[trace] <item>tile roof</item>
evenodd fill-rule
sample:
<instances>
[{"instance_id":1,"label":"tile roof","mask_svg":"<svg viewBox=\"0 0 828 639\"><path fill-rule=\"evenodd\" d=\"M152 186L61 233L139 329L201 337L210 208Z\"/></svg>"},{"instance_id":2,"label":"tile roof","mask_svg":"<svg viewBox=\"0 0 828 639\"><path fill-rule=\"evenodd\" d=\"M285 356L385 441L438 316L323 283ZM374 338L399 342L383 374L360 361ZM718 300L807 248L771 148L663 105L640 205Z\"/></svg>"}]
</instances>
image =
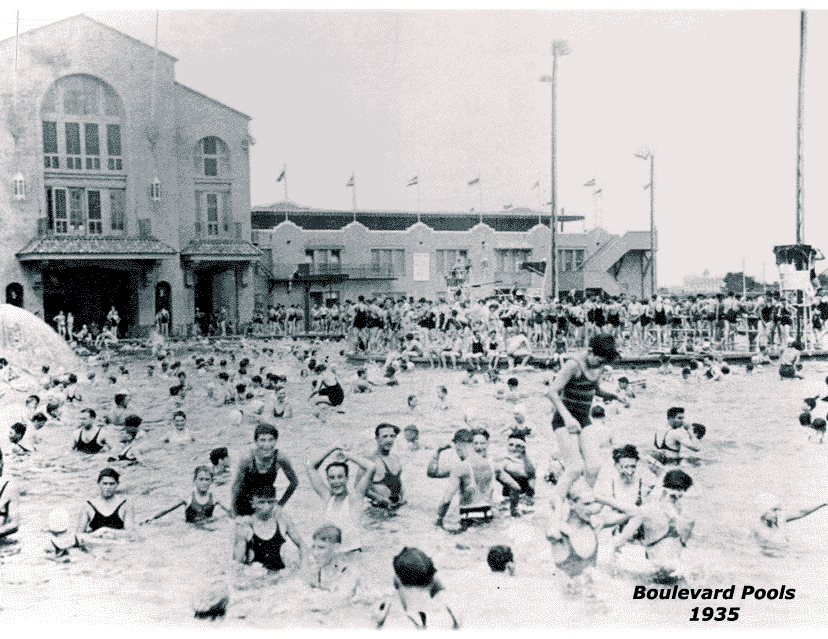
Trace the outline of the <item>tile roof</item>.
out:
<instances>
[{"instance_id":1,"label":"tile roof","mask_svg":"<svg viewBox=\"0 0 828 639\"><path fill-rule=\"evenodd\" d=\"M200 257L204 258L215 257L224 257L257 258L262 257L264 254L250 242L239 239L201 239L197 240L193 240L181 251L181 255L185 257Z\"/></svg>"},{"instance_id":2,"label":"tile roof","mask_svg":"<svg viewBox=\"0 0 828 639\"><path fill-rule=\"evenodd\" d=\"M133 237L106 237L45 235L33 238L26 247L16 254L20 258L34 258L47 255L62 255L68 258L81 256L114 255L139 259L144 256L155 255L173 256L177 253L172 247L152 237L144 239Z\"/></svg>"}]
</instances>

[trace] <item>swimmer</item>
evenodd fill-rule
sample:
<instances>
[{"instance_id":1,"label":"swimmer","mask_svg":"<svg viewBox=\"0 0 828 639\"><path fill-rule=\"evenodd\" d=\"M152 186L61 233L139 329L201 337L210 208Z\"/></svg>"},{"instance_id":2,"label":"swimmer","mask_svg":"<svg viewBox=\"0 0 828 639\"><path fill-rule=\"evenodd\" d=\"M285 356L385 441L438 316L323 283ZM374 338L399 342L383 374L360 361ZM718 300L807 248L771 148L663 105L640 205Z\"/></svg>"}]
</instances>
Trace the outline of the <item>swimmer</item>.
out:
<instances>
[{"instance_id":1,"label":"swimmer","mask_svg":"<svg viewBox=\"0 0 828 639\"><path fill-rule=\"evenodd\" d=\"M460 382L464 385L471 385L478 384L479 382L475 375L476 374L476 370L473 366L469 365L466 370L467 370L467 376Z\"/></svg>"},{"instance_id":2,"label":"swimmer","mask_svg":"<svg viewBox=\"0 0 828 639\"><path fill-rule=\"evenodd\" d=\"M417 412L417 407L419 404L419 398L413 394L408 396L407 401L409 412Z\"/></svg>"},{"instance_id":3,"label":"swimmer","mask_svg":"<svg viewBox=\"0 0 828 639\"><path fill-rule=\"evenodd\" d=\"M404 437L409 446L409 450L414 451L420 450L419 435L419 430L416 425L411 424L405 427L403 431Z\"/></svg>"},{"instance_id":4,"label":"swimmer","mask_svg":"<svg viewBox=\"0 0 828 639\"><path fill-rule=\"evenodd\" d=\"M585 474L594 478L600 468L600 452L582 438L582 430L590 425L590 411L594 397L617 399L617 395L603 391L598 387L604 366L619 358L613 337L609 335L598 335L590 338L587 354L568 359L551 385L546 396L553 404L554 414L552 424L559 450L563 458L564 471L558 482L554 498L560 504L555 509L556 517L562 516L569 489L578 477Z\"/></svg>"},{"instance_id":5,"label":"swimmer","mask_svg":"<svg viewBox=\"0 0 828 639\"><path fill-rule=\"evenodd\" d=\"M226 446L212 450L209 456L214 481L217 486L224 485L230 479L229 462L229 452Z\"/></svg>"},{"instance_id":6,"label":"swimmer","mask_svg":"<svg viewBox=\"0 0 828 639\"><path fill-rule=\"evenodd\" d=\"M663 480L661 493L655 496L641 507L631 507L613 500L614 505L598 496L600 501L620 510L631 517L627 525L633 536L640 530L640 544L645 547L646 557L659 572L673 573L679 566L682 551L691 537L695 522L683 512L683 498L694 483L692 478L681 469L673 469L666 473Z\"/></svg>"},{"instance_id":7,"label":"swimmer","mask_svg":"<svg viewBox=\"0 0 828 639\"><path fill-rule=\"evenodd\" d=\"M352 386L352 392L356 394L361 393L368 393L372 392L372 386L377 386L379 385L369 380L368 378L366 369L358 369L355 379Z\"/></svg>"},{"instance_id":8,"label":"swimmer","mask_svg":"<svg viewBox=\"0 0 828 639\"><path fill-rule=\"evenodd\" d=\"M508 453L501 463L501 476L508 475L517 485L517 489L510 485L504 483L502 495L509 498L511 516L515 517L519 516L517 505L522 499L531 507L534 503L536 476L536 468L526 454L526 446L525 437L520 433L512 433L507 440L508 448Z\"/></svg>"},{"instance_id":9,"label":"swimmer","mask_svg":"<svg viewBox=\"0 0 828 639\"><path fill-rule=\"evenodd\" d=\"M755 538L765 554L773 555L785 549L790 541L787 523L803 518L828 505L828 503L823 503L800 509L783 508L779 498L769 493L758 494L756 501L759 518L753 528L753 533Z\"/></svg>"},{"instance_id":10,"label":"swimmer","mask_svg":"<svg viewBox=\"0 0 828 639\"><path fill-rule=\"evenodd\" d=\"M300 566L303 561L304 547L301 538L297 533L291 519L282 508L275 508L276 500L269 491L256 490L250 496L251 515L242 517L236 524L234 550L233 556L235 561L245 565L256 563L260 564L269 571L277 573L286 568L281 556L282 545L289 539L298 547Z\"/></svg>"},{"instance_id":11,"label":"swimmer","mask_svg":"<svg viewBox=\"0 0 828 639\"><path fill-rule=\"evenodd\" d=\"M298 487L298 479L290 461L284 453L280 454L276 447L278 436L278 430L270 424L259 422L254 430L254 448L240 462L232 488L232 510L235 516L246 516L254 514L249 496L255 492L274 497L276 493L275 484L279 467L283 470L289 484L278 503L280 507L284 506Z\"/></svg>"},{"instance_id":12,"label":"swimmer","mask_svg":"<svg viewBox=\"0 0 828 639\"><path fill-rule=\"evenodd\" d=\"M88 454L97 454L98 452L111 450L111 446L107 440L103 425L98 427L97 431L94 431L96 416L96 412L91 408L84 408L80 414L80 423L73 444L73 450Z\"/></svg>"},{"instance_id":13,"label":"swimmer","mask_svg":"<svg viewBox=\"0 0 828 639\"><path fill-rule=\"evenodd\" d=\"M330 372L326 372L326 368L323 366L316 368L323 375L320 380L319 387L309 396L309 402L316 394L327 399L316 402L316 405L325 404L335 407L341 406L345 398L344 391L336 377L333 367Z\"/></svg>"},{"instance_id":14,"label":"swimmer","mask_svg":"<svg viewBox=\"0 0 828 639\"><path fill-rule=\"evenodd\" d=\"M191 494L185 497L172 506L141 522L141 526L160 518L186 505L184 518L186 523L201 525L213 520L215 508L220 507L226 514L231 515L230 511L215 499L210 488L213 482L213 475L210 467L203 465L195 469L193 479L194 488Z\"/></svg>"},{"instance_id":15,"label":"swimmer","mask_svg":"<svg viewBox=\"0 0 828 639\"><path fill-rule=\"evenodd\" d=\"M804 379L803 376L797 373L797 367L801 354L804 349L802 343L798 341L794 341L781 354L779 360L779 374L782 379Z\"/></svg>"},{"instance_id":16,"label":"swimmer","mask_svg":"<svg viewBox=\"0 0 828 639\"><path fill-rule=\"evenodd\" d=\"M354 459L348 451L334 447L312 463L309 459L306 469L312 488L326 503L325 517L339 528L345 540L339 539L345 551L357 550L361 549L359 530L359 504L352 502L348 488L349 467L348 462L350 461L360 466L370 464L370 462ZM366 472L361 474L359 481L354 487L355 494L360 496L365 495L372 474ZM333 456L333 460L325 466L324 480L319 468Z\"/></svg>"},{"instance_id":17,"label":"swimmer","mask_svg":"<svg viewBox=\"0 0 828 639\"><path fill-rule=\"evenodd\" d=\"M810 428L814 431L808 436L808 441L820 444L822 444L826 433L826 420L821 418L815 418L810 424Z\"/></svg>"},{"instance_id":18,"label":"swimmer","mask_svg":"<svg viewBox=\"0 0 828 639\"><path fill-rule=\"evenodd\" d=\"M187 419L186 415L183 411L179 410L173 414L173 431L164 438L164 443L170 443L184 445L195 442L195 438L189 431L187 427Z\"/></svg>"},{"instance_id":19,"label":"swimmer","mask_svg":"<svg viewBox=\"0 0 828 639\"><path fill-rule=\"evenodd\" d=\"M376 450L369 459L372 463L365 471L372 475L365 494L370 500L374 507L392 511L396 510L406 503L404 496L403 484L401 479L402 465L398 456L391 451L400 431L399 427L388 423L381 423L375 429ZM361 471L356 478L358 484L361 478Z\"/></svg>"},{"instance_id":20,"label":"swimmer","mask_svg":"<svg viewBox=\"0 0 828 639\"><path fill-rule=\"evenodd\" d=\"M133 448L139 435L139 429L142 423L142 417L135 415L130 415L125 418L121 438L122 450L118 455L108 458L109 462L124 461L129 463L127 464L139 463L133 452Z\"/></svg>"},{"instance_id":21,"label":"swimmer","mask_svg":"<svg viewBox=\"0 0 828 639\"><path fill-rule=\"evenodd\" d=\"M19 502L19 492L13 480L7 477L3 477L4 462L2 450L0 450L0 545L12 541L11 536L18 532L20 523Z\"/></svg>"},{"instance_id":22,"label":"swimmer","mask_svg":"<svg viewBox=\"0 0 828 639\"><path fill-rule=\"evenodd\" d=\"M77 530L78 534L88 534L94 537L113 536L116 531L123 530L130 531L134 526L134 512L132 502L127 499L118 500L116 496L119 486L120 474L112 468L105 468L98 474L98 483L100 496L87 501L80 513Z\"/></svg>"},{"instance_id":23,"label":"swimmer","mask_svg":"<svg viewBox=\"0 0 828 639\"><path fill-rule=\"evenodd\" d=\"M437 402L435 408L437 410L448 410L450 407L446 400L447 400L448 391L445 386L439 386L437 390Z\"/></svg>"},{"instance_id":24,"label":"swimmer","mask_svg":"<svg viewBox=\"0 0 828 639\"><path fill-rule=\"evenodd\" d=\"M654 450L650 455L663 466L674 466L680 464L682 447L697 453L700 449L699 439L693 434L692 427L684 421L684 407L671 407L667 412L668 428L656 430L654 437Z\"/></svg>"},{"instance_id":25,"label":"swimmer","mask_svg":"<svg viewBox=\"0 0 828 639\"><path fill-rule=\"evenodd\" d=\"M519 381L516 377L512 377L507 380L507 393L504 399L512 403L518 403L520 400L528 398L527 394L518 392Z\"/></svg>"},{"instance_id":26,"label":"swimmer","mask_svg":"<svg viewBox=\"0 0 828 639\"><path fill-rule=\"evenodd\" d=\"M572 578L579 577L586 569L596 566L598 544L596 531L593 525L597 525L596 515L601 511L601 505L596 499L592 489L582 476L572 485L565 502L555 502L554 506L562 508L563 513L554 513L546 530L546 536L551 545L551 553L554 564Z\"/></svg>"},{"instance_id":27,"label":"swimmer","mask_svg":"<svg viewBox=\"0 0 828 639\"><path fill-rule=\"evenodd\" d=\"M510 576L514 576L515 572L515 562L513 553L511 547L503 545L497 545L490 547L487 556L487 563L492 573L501 573Z\"/></svg>"},{"instance_id":28,"label":"swimmer","mask_svg":"<svg viewBox=\"0 0 828 639\"><path fill-rule=\"evenodd\" d=\"M393 559L394 577L393 584L397 595L382 601L374 609L372 619L377 629L459 630L461 626L461 619L451 608L444 598L442 585L435 579L436 569L432 560L419 549L406 547Z\"/></svg>"},{"instance_id":29,"label":"swimmer","mask_svg":"<svg viewBox=\"0 0 828 639\"><path fill-rule=\"evenodd\" d=\"M48 531L50 534L49 545L44 549L50 559L60 559L64 562L69 562L69 551L72 549L78 549L85 552L86 548L82 542L78 539L77 533L69 531L70 517L68 512L62 508L58 508L50 513L48 520Z\"/></svg>"},{"instance_id":30,"label":"swimmer","mask_svg":"<svg viewBox=\"0 0 828 639\"><path fill-rule=\"evenodd\" d=\"M630 541L637 531L628 529L624 535L625 525L629 518L621 507L641 507L657 485L657 478L643 465L639 464L640 456L636 447L632 445L626 445L612 451L613 463L603 466L598 476L594 489L596 497L609 506L601 513L604 527L617 527L613 532L615 537L613 542L616 548Z\"/></svg>"},{"instance_id":31,"label":"swimmer","mask_svg":"<svg viewBox=\"0 0 828 639\"><path fill-rule=\"evenodd\" d=\"M11 445L11 452L16 455L23 456L36 452L36 449L33 443L26 442L26 447L21 443L27 431L27 428L25 424L19 422L12 424L9 433L9 438Z\"/></svg>"},{"instance_id":32,"label":"swimmer","mask_svg":"<svg viewBox=\"0 0 828 639\"><path fill-rule=\"evenodd\" d=\"M354 564L345 560L342 554L342 530L335 525L328 524L320 527L313 533L310 557L304 572L305 581L311 587L327 594L346 599L353 597L358 589L360 580L359 572Z\"/></svg>"}]
</instances>

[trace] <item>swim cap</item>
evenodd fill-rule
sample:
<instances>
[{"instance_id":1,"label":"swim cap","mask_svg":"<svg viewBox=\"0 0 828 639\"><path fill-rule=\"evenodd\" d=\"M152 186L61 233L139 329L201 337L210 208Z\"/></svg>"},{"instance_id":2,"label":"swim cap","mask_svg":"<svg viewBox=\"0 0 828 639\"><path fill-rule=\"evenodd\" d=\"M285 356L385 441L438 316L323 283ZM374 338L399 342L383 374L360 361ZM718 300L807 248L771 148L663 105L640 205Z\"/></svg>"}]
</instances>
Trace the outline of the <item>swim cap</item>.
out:
<instances>
[{"instance_id":1,"label":"swim cap","mask_svg":"<svg viewBox=\"0 0 828 639\"><path fill-rule=\"evenodd\" d=\"M756 498L757 509L763 514L775 508L777 508L781 506L779 499L775 495L768 493L760 493Z\"/></svg>"},{"instance_id":2,"label":"swim cap","mask_svg":"<svg viewBox=\"0 0 828 639\"><path fill-rule=\"evenodd\" d=\"M68 531L70 520L68 512L62 508L58 508L50 513L48 520L49 531L55 533L60 533Z\"/></svg>"},{"instance_id":3,"label":"swim cap","mask_svg":"<svg viewBox=\"0 0 828 639\"><path fill-rule=\"evenodd\" d=\"M430 584L436 572L436 569L431 559L419 549L405 547L393 560L393 567L395 572L401 583L405 586L417 586L424 587Z\"/></svg>"},{"instance_id":4,"label":"swim cap","mask_svg":"<svg viewBox=\"0 0 828 639\"><path fill-rule=\"evenodd\" d=\"M672 490L686 491L692 486L693 482L692 478L686 473L679 469L667 471L663 481L663 487Z\"/></svg>"}]
</instances>

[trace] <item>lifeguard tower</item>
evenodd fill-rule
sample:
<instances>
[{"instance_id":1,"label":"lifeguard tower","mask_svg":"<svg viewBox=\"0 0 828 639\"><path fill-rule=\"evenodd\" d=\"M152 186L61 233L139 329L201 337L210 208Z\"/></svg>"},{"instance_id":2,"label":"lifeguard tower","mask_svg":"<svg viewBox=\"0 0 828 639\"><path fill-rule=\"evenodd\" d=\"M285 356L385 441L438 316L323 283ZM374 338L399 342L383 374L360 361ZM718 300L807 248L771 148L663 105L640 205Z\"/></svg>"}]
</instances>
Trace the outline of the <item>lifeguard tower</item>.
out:
<instances>
[{"instance_id":1,"label":"lifeguard tower","mask_svg":"<svg viewBox=\"0 0 828 639\"><path fill-rule=\"evenodd\" d=\"M817 345L813 328L811 310L814 302L815 292L812 282L816 277L814 262L825 258L819 250L805 244L774 246L776 262L780 277L780 291L783 298L795 309L793 330L797 340L801 342L806 350L813 350Z\"/></svg>"}]
</instances>

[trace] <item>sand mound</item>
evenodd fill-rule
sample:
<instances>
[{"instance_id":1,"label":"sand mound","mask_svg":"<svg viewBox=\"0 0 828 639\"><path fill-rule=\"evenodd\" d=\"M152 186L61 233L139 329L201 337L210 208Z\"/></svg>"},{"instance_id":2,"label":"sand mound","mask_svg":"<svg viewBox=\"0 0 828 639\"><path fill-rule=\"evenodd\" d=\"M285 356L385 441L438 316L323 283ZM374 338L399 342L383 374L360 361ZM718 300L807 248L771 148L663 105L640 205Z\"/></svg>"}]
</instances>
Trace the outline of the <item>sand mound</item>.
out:
<instances>
[{"instance_id":1,"label":"sand mound","mask_svg":"<svg viewBox=\"0 0 828 639\"><path fill-rule=\"evenodd\" d=\"M41 319L28 311L8 304L0 304L0 357L5 357L13 367L37 374L42 366L49 365L53 371L61 370L67 372L76 371L81 368L81 362L68 345L54 330Z\"/></svg>"}]
</instances>

